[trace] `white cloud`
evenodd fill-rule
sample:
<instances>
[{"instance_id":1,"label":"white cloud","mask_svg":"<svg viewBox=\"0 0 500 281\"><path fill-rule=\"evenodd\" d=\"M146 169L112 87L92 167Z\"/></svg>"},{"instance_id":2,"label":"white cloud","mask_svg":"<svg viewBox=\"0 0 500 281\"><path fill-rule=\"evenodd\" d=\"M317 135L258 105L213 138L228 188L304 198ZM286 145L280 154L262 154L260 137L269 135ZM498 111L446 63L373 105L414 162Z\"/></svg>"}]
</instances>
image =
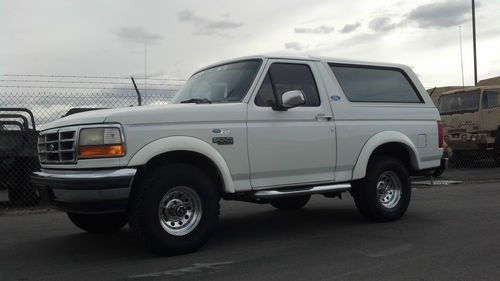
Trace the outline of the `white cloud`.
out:
<instances>
[{"instance_id":1,"label":"white cloud","mask_svg":"<svg viewBox=\"0 0 500 281\"><path fill-rule=\"evenodd\" d=\"M121 27L113 33L121 39L127 42L140 43L142 44L147 41L149 43L154 43L158 41L163 39L163 36L159 34L148 31L141 27L133 26L128 26L124 27Z\"/></svg>"},{"instance_id":2,"label":"white cloud","mask_svg":"<svg viewBox=\"0 0 500 281\"><path fill-rule=\"evenodd\" d=\"M68 74L102 76L127 76L144 73L144 40L148 40L147 51L147 73L171 77L184 78L200 67L226 58L287 50L298 53L355 59L398 62L415 66L425 84L433 86L461 83L457 24L463 24L462 29L466 84L472 81L471 35L470 20L470 0L419 0L409 1L393 0L381 1L359 0L344 1L336 0L288 0L285 13L281 2L263 0L247 1L156 1L146 4L134 0L84 1L69 2L62 0L41 1L27 0L23 1L4 1L0 10L0 36L2 43L0 50L1 73L40 74ZM500 74L500 54L495 48L500 38L498 12L500 8L500 1L483 0L477 12L479 77L484 79L488 75Z\"/></svg>"},{"instance_id":3,"label":"white cloud","mask_svg":"<svg viewBox=\"0 0 500 281\"><path fill-rule=\"evenodd\" d=\"M295 33L310 34L327 34L331 33L335 30L334 26L326 25L321 25L313 28L309 27L297 27L294 29Z\"/></svg>"},{"instance_id":4,"label":"white cloud","mask_svg":"<svg viewBox=\"0 0 500 281\"><path fill-rule=\"evenodd\" d=\"M183 22L191 23L195 28L194 35L227 35L225 31L238 28L244 25L242 23L223 19L221 20L213 20L203 17L197 15L192 11L188 9L177 12L178 21ZM225 18L229 17L228 12L222 16Z\"/></svg>"},{"instance_id":5,"label":"white cloud","mask_svg":"<svg viewBox=\"0 0 500 281\"><path fill-rule=\"evenodd\" d=\"M308 47L307 45L301 44L303 43L292 41L294 42L286 42L284 45L285 49L297 51L301 51L307 49Z\"/></svg>"},{"instance_id":6,"label":"white cloud","mask_svg":"<svg viewBox=\"0 0 500 281\"><path fill-rule=\"evenodd\" d=\"M340 31L340 32L345 34L353 32L357 30L361 25L360 21L355 23L351 24L346 24Z\"/></svg>"}]
</instances>

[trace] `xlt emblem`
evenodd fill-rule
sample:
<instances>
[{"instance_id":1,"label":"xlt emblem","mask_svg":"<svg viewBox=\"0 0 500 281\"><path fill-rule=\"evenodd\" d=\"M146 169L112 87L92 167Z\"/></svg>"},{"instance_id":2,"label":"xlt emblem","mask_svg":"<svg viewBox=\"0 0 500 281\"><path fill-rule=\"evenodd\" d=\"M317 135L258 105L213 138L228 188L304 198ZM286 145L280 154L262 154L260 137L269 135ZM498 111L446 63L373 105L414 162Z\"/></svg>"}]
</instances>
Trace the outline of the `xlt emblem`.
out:
<instances>
[{"instance_id":1,"label":"xlt emblem","mask_svg":"<svg viewBox=\"0 0 500 281\"><path fill-rule=\"evenodd\" d=\"M212 139L213 143L215 143L219 145L232 145L234 142L233 137L215 137Z\"/></svg>"}]
</instances>

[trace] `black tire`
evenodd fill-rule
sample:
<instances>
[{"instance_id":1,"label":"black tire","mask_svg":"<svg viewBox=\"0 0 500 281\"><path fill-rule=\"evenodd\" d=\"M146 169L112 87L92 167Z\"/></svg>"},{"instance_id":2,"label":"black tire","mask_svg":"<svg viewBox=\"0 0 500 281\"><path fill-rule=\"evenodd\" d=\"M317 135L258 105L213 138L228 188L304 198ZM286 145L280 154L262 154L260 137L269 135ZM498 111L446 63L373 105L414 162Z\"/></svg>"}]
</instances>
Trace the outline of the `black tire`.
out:
<instances>
[{"instance_id":1,"label":"black tire","mask_svg":"<svg viewBox=\"0 0 500 281\"><path fill-rule=\"evenodd\" d=\"M500 167L500 129L498 129L496 133L496 137L495 142L494 149L492 153L493 154L493 158L497 167Z\"/></svg>"},{"instance_id":2,"label":"black tire","mask_svg":"<svg viewBox=\"0 0 500 281\"><path fill-rule=\"evenodd\" d=\"M302 196L298 196L283 198L279 198L271 200L271 205L276 208L282 210L296 210L300 209L306 205L310 199L310 195L304 195Z\"/></svg>"},{"instance_id":3,"label":"black tire","mask_svg":"<svg viewBox=\"0 0 500 281\"><path fill-rule=\"evenodd\" d=\"M160 166L145 173L140 182L134 188L131 198L129 219L131 228L138 236L141 241L153 252L160 255L176 255L196 251L206 243L214 231L218 222L220 205L220 194L212 179L203 171L196 167L186 164L170 164ZM193 210L179 217L187 219L183 225L168 216L178 216L179 206L171 214L168 207L170 203L174 204L177 198L186 203L184 211ZM187 233L173 233L176 227ZM160 205L166 207L160 209ZM189 230L185 230L191 224ZM202 212L197 212L198 208Z\"/></svg>"},{"instance_id":4,"label":"black tire","mask_svg":"<svg viewBox=\"0 0 500 281\"><path fill-rule=\"evenodd\" d=\"M439 177L443 174L445 169L444 168L440 168L435 170L434 170L432 175L434 176L432 177Z\"/></svg>"},{"instance_id":5,"label":"black tire","mask_svg":"<svg viewBox=\"0 0 500 281\"><path fill-rule=\"evenodd\" d=\"M74 225L83 230L90 233L106 233L119 231L121 228L127 224L127 217L126 213L95 214L87 214L67 213L68 217Z\"/></svg>"},{"instance_id":6,"label":"black tire","mask_svg":"<svg viewBox=\"0 0 500 281\"><path fill-rule=\"evenodd\" d=\"M495 165L498 167L500 167L500 146L499 146L497 147L496 147L493 153L493 158L495 162Z\"/></svg>"},{"instance_id":7,"label":"black tire","mask_svg":"<svg viewBox=\"0 0 500 281\"><path fill-rule=\"evenodd\" d=\"M367 170L367 174L365 178L354 183L351 194L353 195L358 211L367 219L379 222L393 221L399 219L406 211L409 205L411 194L411 184L407 169L398 159L388 156L379 156L370 161ZM399 181L399 193L396 193L395 189L389 195L391 184L387 185L387 193L379 197L377 185L384 175L384 179L391 178L394 186L397 181ZM383 190L385 185L380 186ZM395 201L388 201L389 198ZM383 200L388 202L380 202Z\"/></svg>"}]
</instances>

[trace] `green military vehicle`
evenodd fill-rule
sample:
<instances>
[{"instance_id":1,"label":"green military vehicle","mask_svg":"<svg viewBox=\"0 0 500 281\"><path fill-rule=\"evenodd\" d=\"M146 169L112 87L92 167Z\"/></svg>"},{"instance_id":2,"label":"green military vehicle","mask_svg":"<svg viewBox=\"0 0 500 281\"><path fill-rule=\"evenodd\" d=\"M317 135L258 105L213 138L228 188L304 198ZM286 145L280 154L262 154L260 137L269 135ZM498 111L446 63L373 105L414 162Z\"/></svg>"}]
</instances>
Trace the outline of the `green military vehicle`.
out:
<instances>
[{"instance_id":1,"label":"green military vehicle","mask_svg":"<svg viewBox=\"0 0 500 281\"><path fill-rule=\"evenodd\" d=\"M451 151L451 162L457 165L462 165L478 159L493 158L497 166L500 166L500 85L496 86L488 86L470 87L443 92L433 98L440 112L444 128L444 139Z\"/></svg>"}]
</instances>

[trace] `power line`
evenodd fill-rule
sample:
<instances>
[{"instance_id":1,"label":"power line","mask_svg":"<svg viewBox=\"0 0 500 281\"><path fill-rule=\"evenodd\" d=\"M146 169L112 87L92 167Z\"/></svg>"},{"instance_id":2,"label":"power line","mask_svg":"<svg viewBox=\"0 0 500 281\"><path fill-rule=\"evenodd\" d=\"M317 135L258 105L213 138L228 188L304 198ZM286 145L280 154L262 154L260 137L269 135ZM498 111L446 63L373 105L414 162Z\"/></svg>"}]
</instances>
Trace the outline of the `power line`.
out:
<instances>
[{"instance_id":1,"label":"power line","mask_svg":"<svg viewBox=\"0 0 500 281\"><path fill-rule=\"evenodd\" d=\"M0 74L0 76L15 77L35 77L56 78L74 78L95 79L101 78L106 79L128 79L131 77L127 76L96 76L74 75L53 75L31 74ZM142 77L142 78L139 77L134 79L142 80L146 79L148 80L169 81L176 81L183 82L187 81L185 79L171 78L147 78Z\"/></svg>"}]
</instances>

